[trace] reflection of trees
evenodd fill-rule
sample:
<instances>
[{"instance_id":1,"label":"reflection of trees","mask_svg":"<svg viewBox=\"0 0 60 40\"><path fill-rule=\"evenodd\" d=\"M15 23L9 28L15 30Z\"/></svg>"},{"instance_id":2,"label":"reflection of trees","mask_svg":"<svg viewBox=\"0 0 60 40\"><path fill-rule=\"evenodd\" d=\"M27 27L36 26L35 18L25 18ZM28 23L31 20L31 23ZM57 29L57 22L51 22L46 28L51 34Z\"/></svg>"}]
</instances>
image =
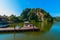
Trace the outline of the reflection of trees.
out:
<instances>
[{"instance_id":1,"label":"reflection of trees","mask_svg":"<svg viewBox=\"0 0 60 40\"><path fill-rule=\"evenodd\" d=\"M40 30L42 31L44 27L44 23L42 22L41 21Z\"/></svg>"},{"instance_id":2,"label":"reflection of trees","mask_svg":"<svg viewBox=\"0 0 60 40\"><path fill-rule=\"evenodd\" d=\"M52 25L52 23L47 23L49 22L45 23L47 22L42 22L40 26L42 27L40 27L41 31L49 31Z\"/></svg>"},{"instance_id":3,"label":"reflection of trees","mask_svg":"<svg viewBox=\"0 0 60 40\"><path fill-rule=\"evenodd\" d=\"M52 25L52 23L50 22L33 22L35 21L31 22L30 23L37 27L42 31L49 31ZM24 25L23 21L22 23L20 23L16 24L18 23L10 24L10 27L13 27L19 25L17 26L22 27Z\"/></svg>"},{"instance_id":4,"label":"reflection of trees","mask_svg":"<svg viewBox=\"0 0 60 40\"><path fill-rule=\"evenodd\" d=\"M32 22L33 25L37 27L42 31L49 31L52 25L52 23L50 22Z\"/></svg>"},{"instance_id":5,"label":"reflection of trees","mask_svg":"<svg viewBox=\"0 0 60 40\"><path fill-rule=\"evenodd\" d=\"M42 35L46 32L24 32L26 33L22 33L25 34L27 36L37 36Z\"/></svg>"},{"instance_id":6,"label":"reflection of trees","mask_svg":"<svg viewBox=\"0 0 60 40\"><path fill-rule=\"evenodd\" d=\"M16 40L16 33L14 31L13 39Z\"/></svg>"}]
</instances>

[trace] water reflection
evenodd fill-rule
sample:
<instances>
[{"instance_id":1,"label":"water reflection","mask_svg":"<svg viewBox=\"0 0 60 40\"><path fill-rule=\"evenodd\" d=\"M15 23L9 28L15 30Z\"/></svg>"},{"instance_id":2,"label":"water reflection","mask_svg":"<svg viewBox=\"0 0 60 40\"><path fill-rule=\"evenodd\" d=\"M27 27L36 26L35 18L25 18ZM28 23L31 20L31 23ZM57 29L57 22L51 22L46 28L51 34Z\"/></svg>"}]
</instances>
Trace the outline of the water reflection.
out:
<instances>
[{"instance_id":1,"label":"water reflection","mask_svg":"<svg viewBox=\"0 0 60 40\"><path fill-rule=\"evenodd\" d=\"M60 21L59 23L54 23L52 28L51 26L50 32L60 33Z\"/></svg>"},{"instance_id":2,"label":"water reflection","mask_svg":"<svg viewBox=\"0 0 60 40\"><path fill-rule=\"evenodd\" d=\"M42 31L49 31L52 26L53 23L49 22L33 22L32 24L36 26Z\"/></svg>"},{"instance_id":3,"label":"water reflection","mask_svg":"<svg viewBox=\"0 0 60 40\"><path fill-rule=\"evenodd\" d=\"M3 40L38 40L36 39L41 40L45 40L46 35L47 31L48 33L51 27L52 29L52 23L39 22L29 22L39 28L41 31L37 32L27 32L15 33L17 32L9 33L5 33L7 34L3 33L1 34L0 32L0 39ZM10 27L13 27L17 26L17 25L21 27L21 25L22 27L24 23L13 23L15 24L10 24Z\"/></svg>"},{"instance_id":4,"label":"water reflection","mask_svg":"<svg viewBox=\"0 0 60 40\"><path fill-rule=\"evenodd\" d=\"M52 23L48 22L30 22L30 24L32 24L40 29L40 31L49 31L52 25ZM24 23L22 22L23 23L18 23L10 24L9 28L10 27L16 27L18 24L19 27L23 27Z\"/></svg>"},{"instance_id":5,"label":"water reflection","mask_svg":"<svg viewBox=\"0 0 60 40\"><path fill-rule=\"evenodd\" d=\"M41 22L40 30L43 31L44 25L44 24L45 23Z\"/></svg>"},{"instance_id":6,"label":"water reflection","mask_svg":"<svg viewBox=\"0 0 60 40\"><path fill-rule=\"evenodd\" d=\"M17 32L9 33L0 33L0 40L60 40L60 23L53 23L53 26L52 23L39 22L33 22L35 23L31 23L39 28L41 29L39 30L43 30L43 32L39 31L41 32L27 32L15 33ZM23 25L21 24L19 23L19 25Z\"/></svg>"}]
</instances>

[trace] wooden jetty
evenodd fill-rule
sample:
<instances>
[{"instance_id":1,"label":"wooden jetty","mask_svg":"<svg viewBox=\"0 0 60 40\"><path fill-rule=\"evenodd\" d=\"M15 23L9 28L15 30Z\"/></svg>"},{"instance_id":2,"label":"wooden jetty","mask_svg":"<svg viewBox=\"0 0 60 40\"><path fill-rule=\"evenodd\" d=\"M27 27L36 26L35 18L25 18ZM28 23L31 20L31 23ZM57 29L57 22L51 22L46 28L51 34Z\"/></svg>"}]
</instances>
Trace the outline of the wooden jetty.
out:
<instances>
[{"instance_id":1,"label":"wooden jetty","mask_svg":"<svg viewBox=\"0 0 60 40\"><path fill-rule=\"evenodd\" d=\"M20 28L19 27L19 26L12 28L0 28L0 32L24 32L29 31L27 32L32 31L39 31L39 30L35 25L34 27L31 23L30 25L28 21L26 22L24 22L24 26Z\"/></svg>"},{"instance_id":2,"label":"wooden jetty","mask_svg":"<svg viewBox=\"0 0 60 40\"><path fill-rule=\"evenodd\" d=\"M18 32L24 32L35 31L39 31L39 29L37 28L32 29L30 28L0 28L0 32L15 32L13 31Z\"/></svg>"}]
</instances>

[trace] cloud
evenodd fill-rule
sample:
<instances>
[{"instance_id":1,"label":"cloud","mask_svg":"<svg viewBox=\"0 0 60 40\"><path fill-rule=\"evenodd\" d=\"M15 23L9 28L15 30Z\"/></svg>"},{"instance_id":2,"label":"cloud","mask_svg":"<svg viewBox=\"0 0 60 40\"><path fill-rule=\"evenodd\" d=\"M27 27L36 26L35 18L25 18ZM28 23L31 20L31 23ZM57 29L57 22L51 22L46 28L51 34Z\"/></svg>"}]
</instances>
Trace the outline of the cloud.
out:
<instances>
[{"instance_id":1,"label":"cloud","mask_svg":"<svg viewBox=\"0 0 60 40\"><path fill-rule=\"evenodd\" d=\"M1 0L0 1L0 15L5 15L9 16L13 14L15 15L15 13L16 12L12 11L12 8L9 1L3 0L5 1Z\"/></svg>"},{"instance_id":2,"label":"cloud","mask_svg":"<svg viewBox=\"0 0 60 40\"><path fill-rule=\"evenodd\" d=\"M11 11L7 10L0 10L0 15L4 16L3 15L9 16L13 14L15 15L15 13Z\"/></svg>"}]
</instances>

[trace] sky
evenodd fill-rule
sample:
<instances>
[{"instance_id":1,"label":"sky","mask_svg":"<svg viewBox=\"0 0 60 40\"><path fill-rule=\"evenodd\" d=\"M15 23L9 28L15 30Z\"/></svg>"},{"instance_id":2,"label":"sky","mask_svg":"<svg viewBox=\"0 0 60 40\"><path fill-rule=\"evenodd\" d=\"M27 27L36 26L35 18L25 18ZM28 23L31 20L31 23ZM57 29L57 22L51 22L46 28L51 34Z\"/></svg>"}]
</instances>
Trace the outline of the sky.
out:
<instances>
[{"instance_id":1,"label":"sky","mask_svg":"<svg viewBox=\"0 0 60 40\"><path fill-rule=\"evenodd\" d=\"M41 8L50 13L50 15L54 17L55 16L60 16L60 0L0 0L0 15L5 15L9 16L13 14L17 16L19 16L24 9L27 8Z\"/></svg>"}]
</instances>

